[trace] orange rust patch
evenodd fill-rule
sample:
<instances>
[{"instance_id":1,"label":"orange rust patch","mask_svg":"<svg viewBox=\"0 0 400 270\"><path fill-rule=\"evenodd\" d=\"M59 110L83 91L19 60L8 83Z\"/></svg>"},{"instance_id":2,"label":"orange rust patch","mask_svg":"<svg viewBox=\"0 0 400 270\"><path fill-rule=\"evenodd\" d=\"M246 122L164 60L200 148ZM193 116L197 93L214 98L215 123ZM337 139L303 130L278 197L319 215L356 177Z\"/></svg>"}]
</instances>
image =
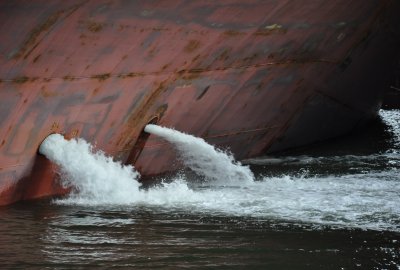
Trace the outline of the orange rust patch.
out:
<instances>
[{"instance_id":1,"label":"orange rust patch","mask_svg":"<svg viewBox=\"0 0 400 270\"><path fill-rule=\"evenodd\" d=\"M57 130L59 127L59 123L55 122L54 121L51 127L52 130Z\"/></svg>"},{"instance_id":2,"label":"orange rust patch","mask_svg":"<svg viewBox=\"0 0 400 270\"><path fill-rule=\"evenodd\" d=\"M130 78L135 77L142 76L146 75L143 73L139 73L132 72L124 74L120 74L116 77L124 79L125 78Z\"/></svg>"},{"instance_id":3,"label":"orange rust patch","mask_svg":"<svg viewBox=\"0 0 400 270\"><path fill-rule=\"evenodd\" d=\"M36 63L39 59L41 56L41 54L37 55L33 60L33 63Z\"/></svg>"},{"instance_id":4,"label":"orange rust patch","mask_svg":"<svg viewBox=\"0 0 400 270\"><path fill-rule=\"evenodd\" d=\"M95 88L92 93L93 96L97 94L99 92L100 88Z\"/></svg>"},{"instance_id":5,"label":"orange rust patch","mask_svg":"<svg viewBox=\"0 0 400 270\"><path fill-rule=\"evenodd\" d=\"M187 80L192 80L197 79L204 70L196 69L192 69L194 70L189 70L187 74L184 76L182 76L182 79Z\"/></svg>"},{"instance_id":6,"label":"orange rust patch","mask_svg":"<svg viewBox=\"0 0 400 270\"><path fill-rule=\"evenodd\" d=\"M168 108L168 104L165 104L161 105L161 106L157 108L156 113L158 120L161 119Z\"/></svg>"},{"instance_id":7,"label":"orange rust patch","mask_svg":"<svg viewBox=\"0 0 400 270\"><path fill-rule=\"evenodd\" d=\"M99 79L97 80L102 81L106 80L111 77L111 74L109 73L104 73L106 74L102 74L94 75L90 78L95 79Z\"/></svg>"},{"instance_id":8,"label":"orange rust patch","mask_svg":"<svg viewBox=\"0 0 400 270\"><path fill-rule=\"evenodd\" d=\"M103 29L104 25L104 24L92 21L88 21L86 25L88 30L91 32L95 33L101 31Z\"/></svg>"},{"instance_id":9,"label":"orange rust patch","mask_svg":"<svg viewBox=\"0 0 400 270\"><path fill-rule=\"evenodd\" d=\"M57 96L57 93L56 92L52 92L47 90L43 87L41 89L41 94L42 96L48 98L46 97L50 97Z\"/></svg>"},{"instance_id":10,"label":"orange rust patch","mask_svg":"<svg viewBox=\"0 0 400 270\"><path fill-rule=\"evenodd\" d=\"M67 75L63 77L63 80L68 81L74 81L76 78L72 76L68 75Z\"/></svg>"},{"instance_id":11,"label":"orange rust patch","mask_svg":"<svg viewBox=\"0 0 400 270\"><path fill-rule=\"evenodd\" d=\"M132 147L128 144L131 142L133 143L132 139L139 134L135 134L138 126L142 126L145 120L148 116L149 110L154 104L161 93L167 89L166 81L162 82L158 83L155 82L156 88L148 94L144 101L135 109L131 113L129 117L125 121L125 126L124 131L120 134L119 138L116 143L116 145L123 145L122 149L123 148ZM163 114L163 109L167 109L164 107L158 111L159 115Z\"/></svg>"},{"instance_id":12,"label":"orange rust patch","mask_svg":"<svg viewBox=\"0 0 400 270\"><path fill-rule=\"evenodd\" d=\"M229 58L229 54L231 50L232 49L224 49L221 54L217 57L217 60L227 60Z\"/></svg>"},{"instance_id":13,"label":"orange rust patch","mask_svg":"<svg viewBox=\"0 0 400 270\"><path fill-rule=\"evenodd\" d=\"M184 74L184 73L188 71L184 69L180 70L175 72L180 76Z\"/></svg>"},{"instance_id":14,"label":"orange rust patch","mask_svg":"<svg viewBox=\"0 0 400 270\"><path fill-rule=\"evenodd\" d=\"M161 70L163 71L169 67L171 65L169 64L164 64L166 65L162 66Z\"/></svg>"},{"instance_id":15,"label":"orange rust patch","mask_svg":"<svg viewBox=\"0 0 400 270\"><path fill-rule=\"evenodd\" d=\"M190 53L194 51L200 47L200 42L197 40L190 40L186 46L184 47L184 51L188 53Z\"/></svg>"}]
</instances>

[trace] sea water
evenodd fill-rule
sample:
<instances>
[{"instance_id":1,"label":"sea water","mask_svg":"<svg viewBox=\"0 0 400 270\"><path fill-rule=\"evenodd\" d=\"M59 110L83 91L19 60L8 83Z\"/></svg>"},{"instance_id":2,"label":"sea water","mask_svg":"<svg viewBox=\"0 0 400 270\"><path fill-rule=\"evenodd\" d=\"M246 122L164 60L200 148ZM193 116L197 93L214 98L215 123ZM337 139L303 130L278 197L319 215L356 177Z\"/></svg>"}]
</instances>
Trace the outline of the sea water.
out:
<instances>
[{"instance_id":1,"label":"sea water","mask_svg":"<svg viewBox=\"0 0 400 270\"><path fill-rule=\"evenodd\" d=\"M2 235L1 248L7 266L68 267L111 267L144 268L209 267L242 268L319 269L325 267L336 269L398 269L400 265L400 181L399 177L400 161L400 110L380 111L381 121L357 134L319 146L295 151L278 156L271 156L237 162L230 153L209 145L202 139L168 128L152 125L146 126L146 131L173 144L179 157L190 173L182 172L173 177L162 179L154 186L143 187L140 182L140 176L134 167L122 165L81 139L66 141L61 135L51 135L42 145L40 151L60 167L59 175L63 185L73 190L68 196L54 200L11 206L1 209L0 231Z\"/></svg>"}]
</instances>

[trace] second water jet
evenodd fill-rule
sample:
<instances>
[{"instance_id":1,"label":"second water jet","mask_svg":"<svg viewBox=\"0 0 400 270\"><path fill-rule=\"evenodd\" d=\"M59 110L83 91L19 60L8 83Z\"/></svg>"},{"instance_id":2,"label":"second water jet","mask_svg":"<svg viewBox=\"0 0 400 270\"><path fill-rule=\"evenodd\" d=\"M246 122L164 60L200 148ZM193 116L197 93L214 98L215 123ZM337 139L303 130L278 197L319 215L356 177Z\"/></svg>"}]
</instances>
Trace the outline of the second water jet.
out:
<instances>
[{"instance_id":1,"label":"second water jet","mask_svg":"<svg viewBox=\"0 0 400 270\"><path fill-rule=\"evenodd\" d=\"M178 151L184 165L188 167L198 174L203 176L210 181L216 181L222 184L236 183L241 182L254 182L254 176L249 167L243 166L240 162L236 161L232 155L214 147L201 138L196 137L176 130L152 124L148 124L144 130L147 132L160 137L173 144Z\"/></svg>"}]
</instances>

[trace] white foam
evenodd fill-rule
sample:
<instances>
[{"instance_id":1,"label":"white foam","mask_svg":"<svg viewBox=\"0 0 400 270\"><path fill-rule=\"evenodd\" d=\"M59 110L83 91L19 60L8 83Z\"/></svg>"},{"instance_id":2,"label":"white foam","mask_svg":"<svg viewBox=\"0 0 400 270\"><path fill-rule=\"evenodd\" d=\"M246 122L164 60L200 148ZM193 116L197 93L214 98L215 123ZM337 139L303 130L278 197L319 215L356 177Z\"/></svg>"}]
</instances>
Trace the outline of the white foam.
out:
<instances>
[{"instance_id":1,"label":"white foam","mask_svg":"<svg viewBox=\"0 0 400 270\"><path fill-rule=\"evenodd\" d=\"M239 162L235 161L232 155L214 147L203 140L203 139L171 129L151 124L150 124L145 127L146 132L159 136L171 143L177 148L184 164L197 173L206 177L206 179L221 183L228 184L239 182L251 182L254 180L254 176L250 169Z\"/></svg>"},{"instance_id":2,"label":"white foam","mask_svg":"<svg viewBox=\"0 0 400 270\"><path fill-rule=\"evenodd\" d=\"M397 148L396 150L400 150L400 139L400 110L391 110L387 111L385 110L381 110L380 109L379 114L384 123L388 126L390 132L392 132L393 136L393 142L394 146ZM398 153L398 151L394 152Z\"/></svg>"},{"instance_id":3,"label":"white foam","mask_svg":"<svg viewBox=\"0 0 400 270\"><path fill-rule=\"evenodd\" d=\"M99 205L123 205L131 210L137 205L155 207L164 211L172 211L177 208L183 211L191 212L251 217L263 219L343 227L384 230L400 231L400 187L399 170L395 168L378 172L368 172L360 174L349 174L336 176L300 177L286 176L263 178L253 181L252 174L248 174L248 169L235 162L231 156L223 157L224 153L208 145L202 140L176 131L163 129L156 126L148 126L145 130L163 137L174 143L181 153L186 164L211 179L218 181L232 181L227 185L198 185L187 180L183 176L170 179L146 190L140 188L139 175L132 166L123 166L100 152L94 151L91 145L82 139L66 141L61 135L51 135L41 144L40 151L59 166L63 184L74 189L68 197L55 202L60 204Z\"/></svg>"},{"instance_id":4,"label":"white foam","mask_svg":"<svg viewBox=\"0 0 400 270\"><path fill-rule=\"evenodd\" d=\"M94 152L92 146L83 139L79 139L65 140L60 134L52 134L46 138L39 148L39 152L43 154L60 167L61 180L63 185L72 189L69 200L75 201L103 203L125 203L133 202L140 194L139 190L140 184L137 180L140 177L137 171L131 166L123 166L119 163L112 160L112 158L107 156L101 151Z\"/></svg>"}]
</instances>

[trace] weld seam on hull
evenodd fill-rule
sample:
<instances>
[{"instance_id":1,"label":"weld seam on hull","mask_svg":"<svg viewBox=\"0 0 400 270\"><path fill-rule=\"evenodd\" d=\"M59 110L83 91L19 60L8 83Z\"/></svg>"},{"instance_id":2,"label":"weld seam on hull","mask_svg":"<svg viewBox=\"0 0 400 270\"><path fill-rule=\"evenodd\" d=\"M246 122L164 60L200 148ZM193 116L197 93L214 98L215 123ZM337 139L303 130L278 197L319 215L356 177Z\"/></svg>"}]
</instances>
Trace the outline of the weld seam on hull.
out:
<instances>
[{"instance_id":1,"label":"weld seam on hull","mask_svg":"<svg viewBox=\"0 0 400 270\"><path fill-rule=\"evenodd\" d=\"M106 80L112 78L117 78L122 79L148 76L169 75L177 73L203 73L243 69L248 69L259 68L268 66L291 65L299 65L321 63L333 64L336 65L341 62L327 59L305 60L295 60L293 59L291 60L262 63L253 65L249 65L228 67L224 67L212 69L196 69L196 68L171 72L151 72L147 73L137 72L132 72L117 74L113 75L108 73L100 74L89 76L70 76L70 75L62 77L45 77L41 78L37 77L19 76L12 79L1 79L0 77L0 82L19 83L31 82L35 81L40 80L47 82L55 80L66 80L70 81L81 80L97 80L101 81Z\"/></svg>"}]
</instances>

